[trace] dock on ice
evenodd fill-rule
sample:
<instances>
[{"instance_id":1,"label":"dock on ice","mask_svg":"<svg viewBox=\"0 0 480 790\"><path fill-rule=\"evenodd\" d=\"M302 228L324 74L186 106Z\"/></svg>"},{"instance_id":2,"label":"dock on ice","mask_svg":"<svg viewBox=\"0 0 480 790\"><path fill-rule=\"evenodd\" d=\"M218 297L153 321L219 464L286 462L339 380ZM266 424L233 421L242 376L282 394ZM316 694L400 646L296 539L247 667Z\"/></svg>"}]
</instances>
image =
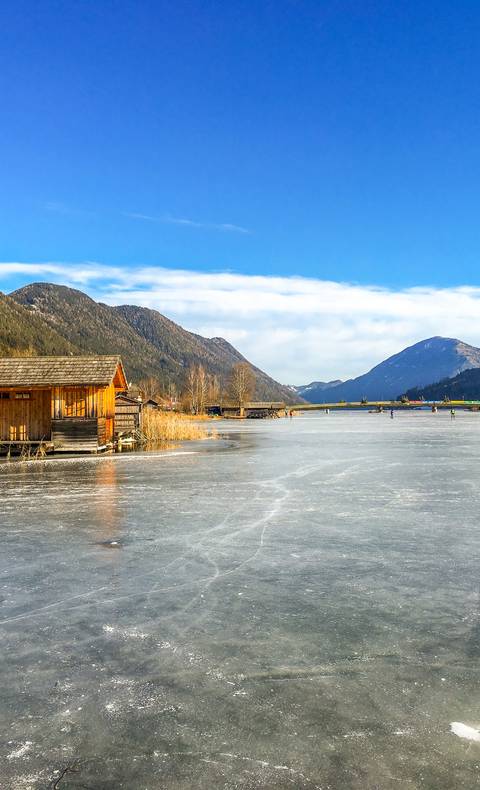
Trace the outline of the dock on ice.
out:
<instances>
[{"instance_id":1,"label":"dock on ice","mask_svg":"<svg viewBox=\"0 0 480 790\"><path fill-rule=\"evenodd\" d=\"M286 405L282 402L246 402L241 405L231 402L227 402L219 404L209 404L207 407L207 414L221 416L227 418L247 418L252 419L275 418L280 416L285 411Z\"/></svg>"},{"instance_id":2,"label":"dock on ice","mask_svg":"<svg viewBox=\"0 0 480 790\"><path fill-rule=\"evenodd\" d=\"M464 400L420 401L401 400L391 401L369 401L365 400L354 402L341 401L337 402L313 404L309 403L297 404L291 408L296 411L307 411L316 410L320 411L343 410L357 410L381 412L393 409L397 410L430 409L449 409L456 408L474 411L480 410L480 400Z\"/></svg>"}]
</instances>

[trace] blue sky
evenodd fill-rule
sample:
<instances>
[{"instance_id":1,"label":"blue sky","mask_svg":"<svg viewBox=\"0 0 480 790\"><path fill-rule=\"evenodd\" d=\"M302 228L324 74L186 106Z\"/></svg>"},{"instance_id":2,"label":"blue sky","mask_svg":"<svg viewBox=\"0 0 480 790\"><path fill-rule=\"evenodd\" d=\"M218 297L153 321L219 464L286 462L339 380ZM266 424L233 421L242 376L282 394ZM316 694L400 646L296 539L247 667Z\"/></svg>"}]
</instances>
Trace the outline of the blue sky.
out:
<instances>
[{"instance_id":1,"label":"blue sky","mask_svg":"<svg viewBox=\"0 0 480 790\"><path fill-rule=\"evenodd\" d=\"M4 0L1 7L2 43L0 50L0 261L26 264L56 262L68 265L56 279L69 283L68 263L74 272L93 260L106 275L93 290L115 292L112 266L124 273L149 267L205 273L230 271L242 276L295 277L372 286L392 294L423 285L441 289L478 284L480 169L480 4L475 2L359 0L188 2L121 2L32 2ZM43 269L3 269L0 290L7 291L32 279L46 279ZM172 314L196 330L207 326L178 310ZM425 333L420 321L405 332L405 339L420 339ZM449 334L448 316L438 316L438 333ZM332 374L347 375L353 363L330 370ZM379 360L365 350L365 363Z\"/></svg>"}]
</instances>

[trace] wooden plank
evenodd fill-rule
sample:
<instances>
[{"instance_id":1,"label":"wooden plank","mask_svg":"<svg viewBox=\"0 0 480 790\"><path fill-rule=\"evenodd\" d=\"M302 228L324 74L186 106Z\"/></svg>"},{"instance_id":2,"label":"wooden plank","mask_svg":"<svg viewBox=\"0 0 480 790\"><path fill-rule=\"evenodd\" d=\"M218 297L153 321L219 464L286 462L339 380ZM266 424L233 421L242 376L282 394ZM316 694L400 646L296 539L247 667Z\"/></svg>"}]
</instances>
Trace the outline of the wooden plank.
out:
<instances>
[{"instance_id":1,"label":"wooden plank","mask_svg":"<svg viewBox=\"0 0 480 790\"><path fill-rule=\"evenodd\" d=\"M96 419L66 419L62 420L55 420L52 424L52 439L55 451L96 451L99 445L98 428L98 424Z\"/></svg>"},{"instance_id":2,"label":"wooden plank","mask_svg":"<svg viewBox=\"0 0 480 790\"><path fill-rule=\"evenodd\" d=\"M23 390L1 391L0 396L0 440L15 441L35 441L50 438L51 428L50 405L50 390ZM28 397L15 397L24 393Z\"/></svg>"}]
</instances>

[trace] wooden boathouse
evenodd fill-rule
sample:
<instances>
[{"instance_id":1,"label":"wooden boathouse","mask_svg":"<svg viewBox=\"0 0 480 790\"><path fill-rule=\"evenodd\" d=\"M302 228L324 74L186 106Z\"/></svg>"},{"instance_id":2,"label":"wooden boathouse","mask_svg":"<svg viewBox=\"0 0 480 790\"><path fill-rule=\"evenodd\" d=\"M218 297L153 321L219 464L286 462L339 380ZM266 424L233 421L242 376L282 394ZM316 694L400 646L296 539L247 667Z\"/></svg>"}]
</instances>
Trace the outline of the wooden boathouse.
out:
<instances>
[{"instance_id":1,"label":"wooden boathouse","mask_svg":"<svg viewBox=\"0 0 480 790\"><path fill-rule=\"evenodd\" d=\"M55 451L80 452L97 452L112 446L115 432L115 394L126 390L127 382L121 359L117 356L70 357L38 357L0 358L0 450L8 452L26 445L43 445Z\"/></svg>"},{"instance_id":2,"label":"wooden boathouse","mask_svg":"<svg viewBox=\"0 0 480 790\"><path fill-rule=\"evenodd\" d=\"M133 434L141 428L142 418L142 411L144 404L140 398L132 397L125 393L119 393L115 399L115 433L119 435L126 434Z\"/></svg>"}]
</instances>

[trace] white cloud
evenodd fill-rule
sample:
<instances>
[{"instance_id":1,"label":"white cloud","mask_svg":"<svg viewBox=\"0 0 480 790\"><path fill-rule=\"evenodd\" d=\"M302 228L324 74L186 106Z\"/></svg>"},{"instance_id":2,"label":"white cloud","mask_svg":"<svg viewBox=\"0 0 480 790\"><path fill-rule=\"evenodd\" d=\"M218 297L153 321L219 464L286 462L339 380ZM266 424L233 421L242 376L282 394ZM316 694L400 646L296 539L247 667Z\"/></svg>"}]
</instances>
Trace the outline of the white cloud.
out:
<instances>
[{"instance_id":1,"label":"white cloud","mask_svg":"<svg viewBox=\"0 0 480 790\"><path fill-rule=\"evenodd\" d=\"M25 279L43 279L83 288L94 298L110 304L134 303L157 309L186 328L209 337L222 336L234 344L245 356L284 383L305 383L313 379L344 378L360 374L386 357L419 340L437 334L459 338L480 347L480 287L467 286L451 288L424 287L398 290L296 277L251 276L226 272L202 272L156 267L125 269L87 262L82 264L58 263L0 263L0 291L2 278L21 275Z\"/></svg>"}]
</instances>

